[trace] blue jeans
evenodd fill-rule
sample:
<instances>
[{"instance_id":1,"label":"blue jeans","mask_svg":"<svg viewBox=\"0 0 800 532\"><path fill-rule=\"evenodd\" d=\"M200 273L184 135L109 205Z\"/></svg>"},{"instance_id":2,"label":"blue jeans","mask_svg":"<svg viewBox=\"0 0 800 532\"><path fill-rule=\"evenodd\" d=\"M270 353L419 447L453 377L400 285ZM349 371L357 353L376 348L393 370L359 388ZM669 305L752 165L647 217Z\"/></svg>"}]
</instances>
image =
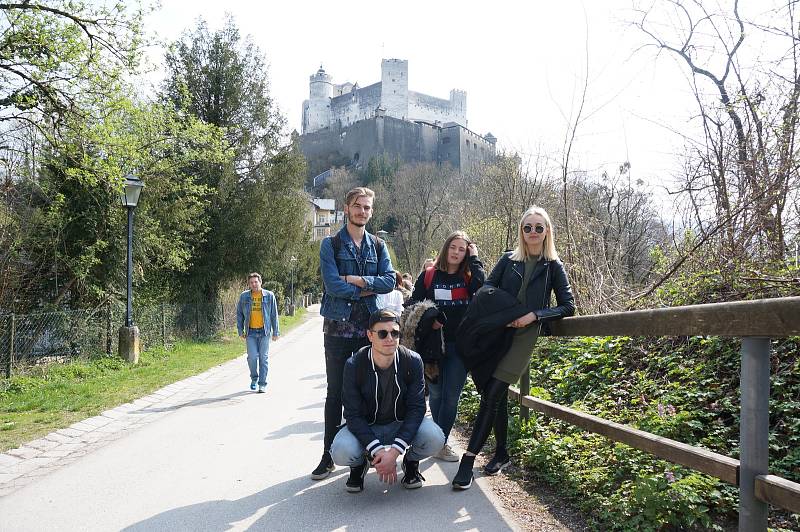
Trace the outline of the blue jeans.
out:
<instances>
[{"instance_id":1,"label":"blue jeans","mask_svg":"<svg viewBox=\"0 0 800 532\"><path fill-rule=\"evenodd\" d=\"M440 363L440 371L438 383L428 383L429 395L429 402L432 418L441 428L447 439L456 419L459 399L467 378L467 372L458 354L455 342L446 342L445 347L445 356Z\"/></svg>"},{"instance_id":2,"label":"blue jeans","mask_svg":"<svg viewBox=\"0 0 800 532\"><path fill-rule=\"evenodd\" d=\"M426 416L421 423L419 428L406 455L409 461L418 461L438 453L444 446L445 438L440 427ZM366 449L350 431L344 426L335 437L330 451L334 463L341 466L357 467L364 464ZM372 425L371 427L377 439L384 445L390 445L394 442L395 434L403 423L398 421L383 425Z\"/></svg>"},{"instance_id":3,"label":"blue jeans","mask_svg":"<svg viewBox=\"0 0 800 532\"><path fill-rule=\"evenodd\" d=\"M266 336L263 329L256 329L250 328L247 333L246 339L247 351L247 360L250 371L250 376L253 381L258 380L259 386L266 386L268 367L268 354L270 338Z\"/></svg>"}]
</instances>

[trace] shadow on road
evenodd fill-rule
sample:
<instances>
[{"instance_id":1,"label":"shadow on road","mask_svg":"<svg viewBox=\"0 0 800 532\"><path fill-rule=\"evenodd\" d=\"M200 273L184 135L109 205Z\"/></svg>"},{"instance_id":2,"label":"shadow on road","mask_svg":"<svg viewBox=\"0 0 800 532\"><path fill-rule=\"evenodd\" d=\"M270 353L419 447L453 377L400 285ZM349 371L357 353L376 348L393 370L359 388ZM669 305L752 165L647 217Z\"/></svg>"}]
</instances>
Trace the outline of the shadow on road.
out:
<instances>
[{"instance_id":1,"label":"shadow on road","mask_svg":"<svg viewBox=\"0 0 800 532\"><path fill-rule=\"evenodd\" d=\"M324 431L324 421L302 421L284 427L267 435L264 439L267 440L275 440L298 434L316 434L316 436L311 437L311 440L320 440Z\"/></svg>"},{"instance_id":2,"label":"shadow on road","mask_svg":"<svg viewBox=\"0 0 800 532\"><path fill-rule=\"evenodd\" d=\"M219 397L203 398L165 407L158 407L154 408L148 407L138 410L132 412L132 414L141 414L174 411L186 407L210 405L228 401L233 402L232 400L238 397L255 394L251 391L245 390Z\"/></svg>"},{"instance_id":3,"label":"shadow on road","mask_svg":"<svg viewBox=\"0 0 800 532\"><path fill-rule=\"evenodd\" d=\"M316 403L308 405L301 407L298 408L298 410L306 410L320 408L324 407L325 403L324 401L322 402Z\"/></svg>"},{"instance_id":4,"label":"shadow on road","mask_svg":"<svg viewBox=\"0 0 800 532\"><path fill-rule=\"evenodd\" d=\"M326 374L322 373L324 374L319 374L311 375L304 377L300 378L299 380L303 381L310 380L316 380L326 378Z\"/></svg>"},{"instance_id":5,"label":"shadow on road","mask_svg":"<svg viewBox=\"0 0 800 532\"><path fill-rule=\"evenodd\" d=\"M347 470L339 469L341 473L332 480L316 483L304 477L284 482L238 499L208 501L168 510L123 529L128 532L187 531L267 530L271 531L362 530L406 531L417 529L456 531L476 530L506 531L511 529L494 509L489 507L482 493L455 493L447 486L426 486L417 490L406 490L398 485L387 487L380 484L373 471L366 477L366 491L355 494L347 493L344 488Z\"/></svg>"}]
</instances>

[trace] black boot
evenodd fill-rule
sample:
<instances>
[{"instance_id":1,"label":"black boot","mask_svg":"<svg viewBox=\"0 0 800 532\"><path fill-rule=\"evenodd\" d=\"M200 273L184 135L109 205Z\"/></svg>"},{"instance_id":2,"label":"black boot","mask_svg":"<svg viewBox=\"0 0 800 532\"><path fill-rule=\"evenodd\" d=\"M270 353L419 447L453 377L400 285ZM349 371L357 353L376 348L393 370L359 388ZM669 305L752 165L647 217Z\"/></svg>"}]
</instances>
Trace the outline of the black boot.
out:
<instances>
[{"instance_id":1,"label":"black boot","mask_svg":"<svg viewBox=\"0 0 800 532\"><path fill-rule=\"evenodd\" d=\"M484 474L491 476L495 475L501 472L503 468L509 465L511 461L507 451L503 448L498 448L495 452L494 457L484 466L483 470Z\"/></svg>"},{"instance_id":2,"label":"black boot","mask_svg":"<svg viewBox=\"0 0 800 532\"><path fill-rule=\"evenodd\" d=\"M312 480L320 480L328 477L335 468L331 455L329 451L324 451L320 462L318 466L312 471L311 476Z\"/></svg>"},{"instance_id":3,"label":"black boot","mask_svg":"<svg viewBox=\"0 0 800 532\"><path fill-rule=\"evenodd\" d=\"M473 469L475 458L475 456L469 456L464 454L460 462L459 468L452 482L453 489L464 490L468 489L471 487L473 480Z\"/></svg>"}]
</instances>

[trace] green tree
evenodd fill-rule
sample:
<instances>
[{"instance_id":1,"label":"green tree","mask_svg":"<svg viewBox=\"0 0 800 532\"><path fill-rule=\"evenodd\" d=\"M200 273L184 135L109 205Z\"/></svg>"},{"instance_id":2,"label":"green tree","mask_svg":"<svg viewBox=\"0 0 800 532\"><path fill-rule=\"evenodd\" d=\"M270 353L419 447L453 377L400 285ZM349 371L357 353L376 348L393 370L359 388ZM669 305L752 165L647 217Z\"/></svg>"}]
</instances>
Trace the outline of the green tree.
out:
<instances>
[{"instance_id":1,"label":"green tree","mask_svg":"<svg viewBox=\"0 0 800 532\"><path fill-rule=\"evenodd\" d=\"M119 195L124 174L131 168L146 184L135 217L135 278L138 298L148 300L163 298L172 292L176 274L187 269L206 229L199 221L205 208L204 187L181 169L195 162L220 163L229 157L219 131L196 119L179 119L171 107L120 100L127 103L116 108L101 122L85 127L83 136L61 144L61 150L49 149L37 174L19 182L16 188L19 200L15 206L20 219L25 220L25 230L18 242L18 259L30 265L20 286L25 306L58 305L64 302L77 307L91 307L111 298L124 298L125 254L125 210L120 206Z\"/></svg>"},{"instance_id":2,"label":"green tree","mask_svg":"<svg viewBox=\"0 0 800 532\"><path fill-rule=\"evenodd\" d=\"M286 278L291 252L308 237L304 229L304 198L302 191L306 169L304 161L295 145L285 142L282 133L284 123L270 95L266 64L262 54L249 38L242 38L233 20L229 17L219 31L211 32L201 19L195 28L172 45L166 57L167 75L162 94L174 107L222 129L233 153L231 161L226 164L196 164L190 170L201 184L207 187L206 200L209 206L202 218L208 230L182 283L185 293L205 301L214 301L221 290L231 283L241 282L249 271L258 270L267 277Z\"/></svg>"},{"instance_id":3,"label":"green tree","mask_svg":"<svg viewBox=\"0 0 800 532\"><path fill-rule=\"evenodd\" d=\"M103 116L107 104L118 96L119 84L125 73L136 70L142 45L141 32L142 9L138 7L131 9L121 2L110 5L71 0L0 2L0 126L3 135L2 150L18 149L19 142L24 140L27 133L25 125L32 127L51 144L57 143L62 135L74 127L81 128L85 121Z\"/></svg>"}]
</instances>

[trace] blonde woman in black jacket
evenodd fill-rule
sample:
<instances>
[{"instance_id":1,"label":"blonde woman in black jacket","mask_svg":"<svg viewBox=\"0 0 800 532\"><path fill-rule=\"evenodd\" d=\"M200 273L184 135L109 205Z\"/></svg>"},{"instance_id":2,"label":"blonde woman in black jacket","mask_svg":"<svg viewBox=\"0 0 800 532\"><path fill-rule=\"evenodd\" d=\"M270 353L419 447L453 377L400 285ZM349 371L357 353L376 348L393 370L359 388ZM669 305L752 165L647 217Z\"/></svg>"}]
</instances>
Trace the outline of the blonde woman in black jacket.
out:
<instances>
[{"instance_id":1,"label":"blonde woman in black jacket","mask_svg":"<svg viewBox=\"0 0 800 532\"><path fill-rule=\"evenodd\" d=\"M481 450L495 424L499 406L507 395L509 385L517 382L527 367L534 347L544 322L573 315L575 310L574 301L566 274L555 248L551 220L546 210L533 205L523 215L519 224L519 240L515 250L502 256L486 281L486 285L496 287L516 297L518 301L529 309L528 313L506 325L516 330L510 348L498 360L491 376L482 387L479 411L475 420L466 453L462 456L458 472L452 482L453 488L464 490L472 487L474 458ZM556 295L556 307L550 307L552 293Z\"/></svg>"}]
</instances>

